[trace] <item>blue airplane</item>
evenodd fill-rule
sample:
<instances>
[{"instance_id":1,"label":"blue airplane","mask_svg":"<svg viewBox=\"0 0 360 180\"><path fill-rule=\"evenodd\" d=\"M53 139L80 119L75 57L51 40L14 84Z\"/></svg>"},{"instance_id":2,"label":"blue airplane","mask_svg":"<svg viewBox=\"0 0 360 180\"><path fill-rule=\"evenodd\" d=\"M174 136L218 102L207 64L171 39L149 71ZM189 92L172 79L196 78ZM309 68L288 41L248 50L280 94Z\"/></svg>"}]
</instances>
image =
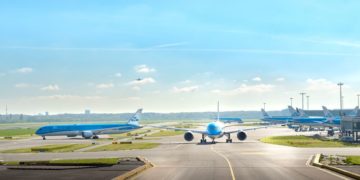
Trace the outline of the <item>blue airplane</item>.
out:
<instances>
[{"instance_id":1,"label":"blue airplane","mask_svg":"<svg viewBox=\"0 0 360 180\"><path fill-rule=\"evenodd\" d=\"M329 124L337 126L339 126L341 122L341 118L339 116L335 116L324 106L322 106L324 114L324 115L327 119L326 123Z\"/></svg>"},{"instance_id":2,"label":"blue airplane","mask_svg":"<svg viewBox=\"0 0 360 180\"><path fill-rule=\"evenodd\" d=\"M261 120L271 123L287 123L292 121L293 117L294 116L272 116L267 113L264 109L261 109L261 110L263 117Z\"/></svg>"},{"instance_id":3,"label":"blue airplane","mask_svg":"<svg viewBox=\"0 0 360 180\"><path fill-rule=\"evenodd\" d=\"M307 125L321 125L325 123L326 123L327 119L326 117L316 116L309 116L301 109L297 109L298 114L297 115L299 116L293 117L293 122L294 124Z\"/></svg>"},{"instance_id":4,"label":"blue airplane","mask_svg":"<svg viewBox=\"0 0 360 180\"><path fill-rule=\"evenodd\" d=\"M143 127L139 125L140 117L143 109L138 109L134 115L128 120L128 123L122 124L77 124L55 125L49 125L41 127L36 131L36 135L42 136L43 140L45 140L47 136L63 136L72 137L81 136L86 139L91 139L89 138L98 139L98 135L103 134L119 134L124 133L138 129Z\"/></svg>"},{"instance_id":5,"label":"blue airplane","mask_svg":"<svg viewBox=\"0 0 360 180\"><path fill-rule=\"evenodd\" d=\"M242 129L230 130L228 131L224 129L233 125L229 125L227 126L222 122L220 121L219 112L219 102L218 105L218 118L213 122L208 123L206 126L205 130L199 130L180 128L176 128L161 126L151 126L154 127L159 128L176 130L181 131L185 131L184 138L187 141L191 141L195 138L194 137L193 133L197 133L202 135L202 137L200 141L200 143L205 143L208 141L204 138L208 137L212 139L212 143L215 143L215 139L225 136L227 137L226 142L227 143L232 143L231 134L236 133L237 137L240 141L244 141L247 137L246 131L258 129L263 128L267 128L265 127L259 127Z\"/></svg>"},{"instance_id":6,"label":"blue airplane","mask_svg":"<svg viewBox=\"0 0 360 180\"><path fill-rule=\"evenodd\" d=\"M324 106L322 106L324 114L324 115L326 118L327 119L326 124L337 126L340 126L341 122L341 117L339 116L335 116ZM354 110L346 116L357 116L359 109L359 108L357 105Z\"/></svg>"}]
</instances>

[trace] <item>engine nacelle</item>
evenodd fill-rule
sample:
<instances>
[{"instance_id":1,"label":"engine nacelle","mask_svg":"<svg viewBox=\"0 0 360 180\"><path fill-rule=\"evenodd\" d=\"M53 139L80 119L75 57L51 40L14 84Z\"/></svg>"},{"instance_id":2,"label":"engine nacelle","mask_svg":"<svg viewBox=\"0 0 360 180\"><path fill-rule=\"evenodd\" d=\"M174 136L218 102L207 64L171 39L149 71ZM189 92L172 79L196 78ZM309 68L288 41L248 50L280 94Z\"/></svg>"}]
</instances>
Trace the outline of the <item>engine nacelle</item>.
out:
<instances>
[{"instance_id":1,"label":"engine nacelle","mask_svg":"<svg viewBox=\"0 0 360 180\"><path fill-rule=\"evenodd\" d=\"M245 132L241 131L240 130L237 134L237 138L241 141L243 141L247 138L247 134Z\"/></svg>"},{"instance_id":2,"label":"engine nacelle","mask_svg":"<svg viewBox=\"0 0 360 180\"><path fill-rule=\"evenodd\" d=\"M86 139L88 139L92 137L94 135L92 131L83 131L82 133L82 137Z\"/></svg>"},{"instance_id":3,"label":"engine nacelle","mask_svg":"<svg viewBox=\"0 0 360 180\"><path fill-rule=\"evenodd\" d=\"M184 135L184 139L187 141L192 141L194 139L194 135L190 132L186 132Z\"/></svg>"}]
</instances>

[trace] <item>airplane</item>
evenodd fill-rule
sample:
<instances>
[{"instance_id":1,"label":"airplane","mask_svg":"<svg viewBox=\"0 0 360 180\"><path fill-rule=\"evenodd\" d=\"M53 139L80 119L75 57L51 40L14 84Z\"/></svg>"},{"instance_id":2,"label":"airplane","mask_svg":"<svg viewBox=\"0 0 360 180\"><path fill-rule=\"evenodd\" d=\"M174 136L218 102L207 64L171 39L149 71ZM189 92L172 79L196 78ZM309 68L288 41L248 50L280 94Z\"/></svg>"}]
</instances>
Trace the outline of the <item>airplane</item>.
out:
<instances>
[{"instance_id":1,"label":"airplane","mask_svg":"<svg viewBox=\"0 0 360 180\"><path fill-rule=\"evenodd\" d=\"M327 119L326 123L329 124L337 126L340 126L341 121L341 117L339 116L335 116L324 106L322 106L324 114L324 115ZM357 105L354 110L346 116L356 116L358 114L359 108Z\"/></svg>"},{"instance_id":2,"label":"airplane","mask_svg":"<svg viewBox=\"0 0 360 180\"><path fill-rule=\"evenodd\" d=\"M158 128L176 130L181 131L185 131L184 138L185 140L189 142L193 140L194 138L193 132L194 133L201 134L202 136L201 141L200 139L200 144L206 143L207 142L205 138L206 137L210 137L208 138L212 139L212 143L215 144L215 139L220 138L224 136L227 136L226 143L232 143L232 140L230 135L234 133L237 133L237 138L241 141L242 141L246 140L247 136L246 131L259 129L262 128L267 128L266 126L264 127L249 128L243 129L239 129L227 131L224 129L231 126L231 125L227 126L222 122L220 121L219 112L219 101L218 103L218 112L217 119L213 122L208 123L206 126L205 130L199 130L180 128L176 128L161 126L151 126Z\"/></svg>"},{"instance_id":3,"label":"airplane","mask_svg":"<svg viewBox=\"0 0 360 180\"><path fill-rule=\"evenodd\" d=\"M261 109L261 110L263 117L261 120L271 123L287 123L292 121L293 117L294 116L272 116L267 113L264 109Z\"/></svg>"},{"instance_id":4,"label":"airplane","mask_svg":"<svg viewBox=\"0 0 360 180\"><path fill-rule=\"evenodd\" d=\"M230 123L234 122L239 123L243 123L243 122L241 118L231 117L220 117L219 120L224 123L227 124L225 123ZM215 119L216 121L216 118Z\"/></svg>"},{"instance_id":5,"label":"airplane","mask_svg":"<svg viewBox=\"0 0 360 180\"><path fill-rule=\"evenodd\" d=\"M327 118L326 117L316 116L310 116L305 113L302 109L297 108L298 116L294 117L293 118L293 122L294 124L309 125L320 125L326 122L327 120Z\"/></svg>"},{"instance_id":6,"label":"airplane","mask_svg":"<svg viewBox=\"0 0 360 180\"><path fill-rule=\"evenodd\" d=\"M99 139L98 135L103 134L117 134L126 133L143 127L139 125L140 117L143 109L138 109L134 115L129 119L127 123L121 124L76 124L54 125L49 125L41 127L34 133L37 135L42 136L43 140L46 140L46 136L63 136L72 137L81 136L86 139Z\"/></svg>"},{"instance_id":7,"label":"airplane","mask_svg":"<svg viewBox=\"0 0 360 180\"><path fill-rule=\"evenodd\" d=\"M324 114L324 115L327 119L326 123L339 126L341 121L341 118L339 116L335 116L324 106L322 106Z\"/></svg>"}]
</instances>

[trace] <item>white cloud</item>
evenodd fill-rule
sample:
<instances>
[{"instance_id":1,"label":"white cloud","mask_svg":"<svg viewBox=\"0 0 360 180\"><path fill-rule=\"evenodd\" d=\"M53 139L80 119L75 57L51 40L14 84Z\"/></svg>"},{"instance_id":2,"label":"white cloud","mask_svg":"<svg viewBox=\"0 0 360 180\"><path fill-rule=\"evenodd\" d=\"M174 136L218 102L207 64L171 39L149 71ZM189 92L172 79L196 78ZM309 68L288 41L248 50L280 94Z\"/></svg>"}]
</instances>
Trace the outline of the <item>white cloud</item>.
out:
<instances>
[{"instance_id":1,"label":"white cloud","mask_svg":"<svg viewBox=\"0 0 360 180\"><path fill-rule=\"evenodd\" d=\"M114 84L112 83L101 83L103 84L98 84L97 83L96 88L101 89L107 89L115 87L114 86Z\"/></svg>"},{"instance_id":2,"label":"white cloud","mask_svg":"<svg viewBox=\"0 0 360 180\"><path fill-rule=\"evenodd\" d=\"M259 82L259 81L263 80L259 77L255 77L251 80Z\"/></svg>"},{"instance_id":3,"label":"white cloud","mask_svg":"<svg viewBox=\"0 0 360 180\"><path fill-rule=\"evenodd\" d=\"M280 77L275 80L279 82L285 81L285 78L284 77Z\"/></svg>"},{"instance_id":4,"label":"white cloud","mask_svg":"<svg viewBox=\"0 0 360 180\"><path fill-rule=\"evenodd\" d=\"M193 82L190 80L183 80L185 81L182 81L179 83L188 84Z\"/></svg>"},{"instance_id":5,"label":"white cloud","mask_svg":"<svg viewBox=\"0 0 360 180\"><path fill-rule=\"evenodd\" d=\"M16 86L14 87L19 88L25 88L30 87L30 85L26 83L19 83L14 85Z\"/></svg>"},{"instance_id":6,"label":"white cloud","mask_svg":"<svg viewBox=\"0 0 360 180\"><path fill-rule=\"evenodd\" d=\"M122 74L121 73L117 73L113 75L116 77L121 78L122 76Z\"/></svg>"},{"instance_id":7,"label":"white cloud","mask_svg":"<svg viewBox=\"0 0 360 180\"><path fill-rule=\"evenodd\" d=\"M213 93L215 93L225 95L234 95L250 93L262 93L269 92L273 90L275 86L271 84L259 84L253 85L241 84L240 87L230 90L221 90L217 89L210 91Z\"/></svg>"},{"instance_id":8,"label":"white cloud","mask_svg":"<svg viewBox=\"0 0 360 180\"><path fill-rule=\"evenodd\" d=\"M41 89L41 90L48 91L58 91L60 89L58 85L56 84L51 84L42 88Z\"/></svg>"},{"instance_id":9,"label":"white cloud","mask_svg":"<svg viewBox=\"0 0 360 180\"><path fill-rule=\"evenodd\" d=\"M148 67L148 66L144 64L142 65L135 66L135 68L134 68L136 72L141 73L148 73L157 71L153 68Z\"/></svg>"},{"instance_id":10,"label":"white cloud","mask_svg":"<svg viewBox=\"0 0 360 180\"><path fill-rule=\"evenodd\" d=\"M199 88L199 86L187 86L189 87L184 87L180 88L176 87L173 87L173 92L178 93L185 93L194 92L198 90Z\"/></svg>"},{"instance_id":11,"label":"white cloud","mask_svg":"<svg viewBox=\"0 0 360 180\"><path fill-rule=\"evenodd\" d=\"M155 79L154 79L150 77L142 79L132 81L127 84L131 85L140 86L142 85L151 84L156 82Z\"/></svg>"},{"instance_id":12,"label":"white cloud","mask_svg":"<svg viewBox=\"0 0 360 180\"><path fill-rule=\"evenodd\" d=\"M142 89L138 86L135 86L131 88L136 91L138 91Z\"/></svg>"},{"instance_id":13,"label":"white cloud","mask_svg":"<svg viewBox=\"0 0 360 180\"><path fill-rule=\"evenodd\" d=\"M24 68L20 68L16 70L17 73L26 74L33 72L33 69L29 67L22 67Z\"/></svg>"},{"instance_id":14,"label":"white cloud","mask_svg":"<svg viewBox=\"0 0 360 180\"><path fill-rule=\"evenodd\" d=\"M169 43L157 45L152 48L166 48L173 47L182 46L187 44L187 42L178 42L174 43Z\"/></svg>"},{"instance_id":15,"label":"white cloud","mask_svg":"<svg viewBox=\"0 0 360 180\"><path fill-rule=\"evenodd\" d=\"M102 99L105 97L99 96L87 96L71 95L67 95L57 94L59 95L43 96L39 96L35 97L35 99L48 100L78 100L82 99L87 100L95 100Z\"/></svg>"},{"instance_id":16,"label":"white cloud","mask_svg":"<svg viewBox=\"0 0 360 180\"><path fill-rule=\"evenodd\" d=\"M338 87L337 83L335 83L326 79L322 78L318 79L311 79L311 78L306 80L307 84L307 86L306 90L309 91L318 91L322 92L329 91L338 91L339 87ZM348 88L347 84L346 86L345 84L344 88Z\"/></svg>"}]
</instances>

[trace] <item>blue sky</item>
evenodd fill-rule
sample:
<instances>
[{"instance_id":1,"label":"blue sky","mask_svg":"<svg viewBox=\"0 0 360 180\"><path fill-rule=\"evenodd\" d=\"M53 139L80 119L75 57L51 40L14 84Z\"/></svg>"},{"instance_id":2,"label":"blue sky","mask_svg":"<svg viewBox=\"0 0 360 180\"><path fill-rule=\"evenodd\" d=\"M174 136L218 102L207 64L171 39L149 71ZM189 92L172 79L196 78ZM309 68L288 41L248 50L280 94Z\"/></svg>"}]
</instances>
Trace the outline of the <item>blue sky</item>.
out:
<instances>
[{"instance_id":1,"label":"blue sky","mask_svg":"<svg viewBox=\"0 0 360 180\"><path fill-rule=\"evenodd\" d=\"M190 111L208 111L216 109L216 101L220 99L223 110L258 110L263 102L267 102L267 109L284 109L290 102L289 97L294 97L294 105L301 106L299 91L307 92L310 97L310 108L319 110L321 105L326 105L330 108L338 108L338 88L335 84L340 81L344 82L344 97L345 107L350 108L356 105L356 94L360 92L359 78L360 52L360 2L355 0L331 1L284 0L280 1L228 1L220 3L216 1L105 1L0 1L0 81L1 85L0 104L2 110L7 103L11 112L18 113L35 114L47 111L51 113L80 112L88 108L95 112L128 112L142 106L146 111L167 112Z\"/></svg>"}]
</instances>

